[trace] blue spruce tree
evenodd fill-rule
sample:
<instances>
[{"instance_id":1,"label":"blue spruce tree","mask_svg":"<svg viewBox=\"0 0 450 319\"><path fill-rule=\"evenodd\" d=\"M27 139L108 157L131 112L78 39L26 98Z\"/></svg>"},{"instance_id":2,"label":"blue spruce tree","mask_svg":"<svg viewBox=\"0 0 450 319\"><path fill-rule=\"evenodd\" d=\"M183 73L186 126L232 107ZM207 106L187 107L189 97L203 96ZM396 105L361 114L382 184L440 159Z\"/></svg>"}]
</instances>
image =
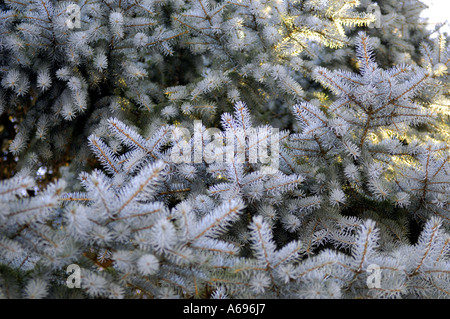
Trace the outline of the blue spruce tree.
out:
<instances>
[{"instance_id":1,"label":"blue spruce tree","mask_svg":"<svg viewBox=\"0 0 450 319\"><path fill-rule=\"evenodd\" d=\"M426 7L418 0L231 0L136 0L72 1L32 0L25 2L6 0L0 5L0 134L2 141L0 196L0 298L295 298L450 298L450 227L449 74L450 54L446 34L428 31L420 12Z\"/></svg>"}]
</instances>

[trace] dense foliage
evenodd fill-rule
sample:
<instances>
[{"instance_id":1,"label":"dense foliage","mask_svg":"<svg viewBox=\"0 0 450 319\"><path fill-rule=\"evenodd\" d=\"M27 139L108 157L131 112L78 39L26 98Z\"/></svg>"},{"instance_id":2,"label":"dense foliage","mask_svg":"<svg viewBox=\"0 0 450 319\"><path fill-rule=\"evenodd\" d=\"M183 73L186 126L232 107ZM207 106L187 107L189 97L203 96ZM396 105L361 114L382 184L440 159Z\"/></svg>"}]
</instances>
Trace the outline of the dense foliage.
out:
<instances>
[{"instance_id":1,"label":"dense foliage","mask_svg":"<svg viewBox=\"0 0 450 319\"><path fill-rule=\"evenodd\" d=\"M450 229L449 72L450 57L445 34L429 31L419 13L426 7L418 0L229 0L105 0L101 1L5 0L0 7L0 130L3 152L0 188L0 297L14 298L448 298L450 294ZM72 284L79 268L80 288Z\"/></svg>"}]
</instances>

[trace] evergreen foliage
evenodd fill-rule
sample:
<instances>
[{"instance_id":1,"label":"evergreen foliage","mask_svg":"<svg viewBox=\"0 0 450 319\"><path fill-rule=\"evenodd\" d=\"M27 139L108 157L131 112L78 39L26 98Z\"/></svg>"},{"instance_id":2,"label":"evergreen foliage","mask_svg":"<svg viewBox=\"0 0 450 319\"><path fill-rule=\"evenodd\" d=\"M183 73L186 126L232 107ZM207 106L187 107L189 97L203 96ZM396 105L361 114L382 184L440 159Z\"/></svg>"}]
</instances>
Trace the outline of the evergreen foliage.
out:
<instances>
[{"instance_id":1,"label":"evergreen foliage","mask_svg":"<svg viewBox=\"0 0 450 319\"><path fill-rule=\"evenodd\" d=\"M0 109L4 154L0 185L0 298L442 298L450 298L450 228L449 73L450 55L446 34L428 31L420 15L425 6L418 0L293 0L105 0L101 1L5 0L0 12ZM70 288L68 266L80 266L81 288ZM379 283L373 286L373 274L379 274Z\"/></svg>"}]
</instances>

